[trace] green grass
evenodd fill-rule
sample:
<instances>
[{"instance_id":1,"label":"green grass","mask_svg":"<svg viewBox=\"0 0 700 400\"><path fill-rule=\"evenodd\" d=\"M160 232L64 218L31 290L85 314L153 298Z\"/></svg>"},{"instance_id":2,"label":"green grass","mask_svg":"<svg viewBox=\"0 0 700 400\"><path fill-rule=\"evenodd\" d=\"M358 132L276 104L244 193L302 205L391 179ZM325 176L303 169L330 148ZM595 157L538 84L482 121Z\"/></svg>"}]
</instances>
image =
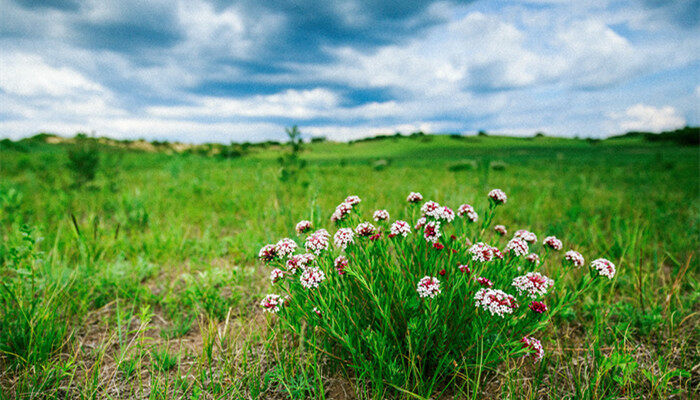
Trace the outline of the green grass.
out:
<instances>
[{"instance_id":1,"label":"green grass","mask_svg":"<svg viewBox=\"0 0 700 400\"><path fill-rule=\"evenodd\" d=\"M233 159L117 150L102 146L96 179L76 189L66 151L71 145L32 144L27 151L0 150L0 300L0 398L372 398L372 385L336 368L275 327L275 320L263 316L256 304L269 287L268 270L255 260L260 246L294 234L294 225L301 219L311 219L316 226L331 227L328 218L336 205L350 193L361 196L368 219L373 208L386 208L392 215L402 210L409 190L455 208L463 202L479 203L490 188L500 187L510 196L497 221L513 230L526 227L541 238L549 233L575 245L589 262L595 254L605 255L618 265L618 276L606 290L595 290L564 311L542 338L549 356L537 367L510 361L482 374L479 397L543 398L693 398L700 390L697 376L699 319L698 248L700 213L700 154L697 148L648 143L634 138L597 142L549 138L519 139L514 138L429 136L347 144L321 143L308 146L301 156L308 163L294 184L278 181L280 148L256 149L249 155Z\"/></svg>"}]
</instances>

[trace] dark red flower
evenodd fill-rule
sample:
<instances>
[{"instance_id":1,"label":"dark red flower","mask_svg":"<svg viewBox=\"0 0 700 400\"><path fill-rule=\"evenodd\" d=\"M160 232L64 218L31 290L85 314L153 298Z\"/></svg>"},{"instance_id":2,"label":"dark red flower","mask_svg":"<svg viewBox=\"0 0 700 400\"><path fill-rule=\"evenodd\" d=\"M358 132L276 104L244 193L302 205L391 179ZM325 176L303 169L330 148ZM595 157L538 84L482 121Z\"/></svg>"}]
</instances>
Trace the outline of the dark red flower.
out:
<instances>
[{"instance_id":1,"label":"dark red flower","mask_svg":"<svg viewBox=\"0 0 700 400\"><path fill-rule=\"evenodd\" d=\"M545 303L538 301L532 301L529 306L529 307L533 312L541 314L547 311L547 307Z\"/></svg>"},{"instance_id":2,"label":"dark red flower","mask_svg":"<svg viewBox=\"0 0 700 400\"><path fill-rule=\"evenodd\" d=\"M446 270L445 269L441 269L438 273L440 274L438 275L444 276L446 274Z\"/></svg>"},{"instance_id":3,"label":"dark red flower","mask_svg":"<svg viewBox=\"0 0 700 400\"><path fill-rule=\"evenodd\" d=\"M439 243L435 243L434 242L433 247L438 250L444 249L445 246L442 244L438 242Z\"/></svg>"}]
</instances>

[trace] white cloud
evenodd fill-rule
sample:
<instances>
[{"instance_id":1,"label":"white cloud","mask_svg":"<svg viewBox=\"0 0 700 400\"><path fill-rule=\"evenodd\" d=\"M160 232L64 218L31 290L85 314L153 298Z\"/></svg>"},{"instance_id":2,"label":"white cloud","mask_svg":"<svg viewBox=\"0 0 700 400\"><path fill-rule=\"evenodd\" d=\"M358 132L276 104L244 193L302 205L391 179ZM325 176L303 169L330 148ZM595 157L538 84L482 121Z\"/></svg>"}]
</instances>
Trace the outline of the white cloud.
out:
<instances>
[{"instance_id":1,"label":"white cloud","mask_svg":"<svg viewBox=\"0 0 700 400\"><path fill-rule=\"evenodd\" d=\"M624 112L618 113L608 113L609 125L612 129L611 133L616 133L630 131L649 131L658 132L675 129L685 126L686 122L685 118L679 114L675 108L670 106L665 106L658 108L653 106L641 104L637 104L627 108Z\"/></svg>"}]
</instances>

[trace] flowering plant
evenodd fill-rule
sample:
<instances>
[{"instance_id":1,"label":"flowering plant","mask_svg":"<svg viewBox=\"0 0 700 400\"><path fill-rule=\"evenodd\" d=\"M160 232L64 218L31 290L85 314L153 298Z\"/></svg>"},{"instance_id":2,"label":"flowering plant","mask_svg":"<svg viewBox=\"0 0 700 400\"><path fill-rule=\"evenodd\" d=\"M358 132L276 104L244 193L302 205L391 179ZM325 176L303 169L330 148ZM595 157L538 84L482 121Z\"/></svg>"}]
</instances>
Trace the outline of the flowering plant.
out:
<instances>
[{"instance_id":1,"label":"flowering plant","mask_svg":"<svg viewBox=\"0 0 700 400\"><path fill-rule=\"evenodd\" d=\"M271 279L275 293L267 295L260 304L265 311L278 315L284 328L305 339L308 346L353 371L355 377L372 382L376 390L409 387L428 396L439 382L447 384L473 371L515 357L526 357L535 362L545 357L545 347L537 337L556 313L594 283L615 276L615 266L606 259L595 259L588 274L581 272L582 255L570 250L564 257L558 252L565 244L559 239L549 235L540 245L534 233L520 229L513 238L501 237L508 231L500 224L496 230L487 229L507 199L503 191L496 189L488 194L488 206L478 212L470 205L462 204L456 212L431 200L419 205L423 198L419 193L410 193L403 213L391 212L403 219L389 221L389 213L382 209L365 219L359 211L360 197L348 196L330 217L337 227L334 236L322 229L307 234L303 244L296 245L286 238L260 249L260 257L272 270ZM574 285L564 285L572 279L562 279L573 275Z\"/></svg>"}]
</instances>

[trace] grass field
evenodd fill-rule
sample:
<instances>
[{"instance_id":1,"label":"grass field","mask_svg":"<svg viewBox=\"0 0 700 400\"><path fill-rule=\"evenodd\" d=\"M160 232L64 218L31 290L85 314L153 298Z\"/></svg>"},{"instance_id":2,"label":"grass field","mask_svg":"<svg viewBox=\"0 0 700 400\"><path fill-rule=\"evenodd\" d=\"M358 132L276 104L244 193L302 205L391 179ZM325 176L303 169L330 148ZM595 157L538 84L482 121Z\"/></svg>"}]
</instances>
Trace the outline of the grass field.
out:
<instances>
[{"instance_id":1,"label":"grass field","mask_svg":"<svg viewBox=\"0 0 700 400\"><path fill-rule=\"evenodd\" d=\"M401 391L376 392L350 374L345 374L277 328L275 316L263 314L257 304L269 288L269 269L257 261L259 247L285 236L295 237L294 225L304 218L330 230L329 214L349 194L362 197L367 220L374 208L386 208L393 216L402 217L407 193L413 191L454 208L464 202L482 204L489 189L502 188L510 198L494 222L507 226L510 233L524 227L543 237L552 234L575 246L589 260L602 255L617 264L618 273L611 285L590 292L558 316L542 338L546 358L536 366L513 359L484 374L470 393L446 392L443 398L557 398L580 399L627 398L696 398L700 392L698 241L700 234L700 155L697 148L645 142L631 137L594 142L574 139L424 136L345 144L326 142L306 145L301 157L307 163L294 180L280 181L278 157L287 150L273 146L231 159L193 155L127 151L100 146L100 165L95 179L77 189L66 165L68 144L33 144L24 150L0 149L0 271L4 293L0 311L0 385L3 398L186 398L197 399L222 398L413 398Z\"/></svg>"}]
</instances>

